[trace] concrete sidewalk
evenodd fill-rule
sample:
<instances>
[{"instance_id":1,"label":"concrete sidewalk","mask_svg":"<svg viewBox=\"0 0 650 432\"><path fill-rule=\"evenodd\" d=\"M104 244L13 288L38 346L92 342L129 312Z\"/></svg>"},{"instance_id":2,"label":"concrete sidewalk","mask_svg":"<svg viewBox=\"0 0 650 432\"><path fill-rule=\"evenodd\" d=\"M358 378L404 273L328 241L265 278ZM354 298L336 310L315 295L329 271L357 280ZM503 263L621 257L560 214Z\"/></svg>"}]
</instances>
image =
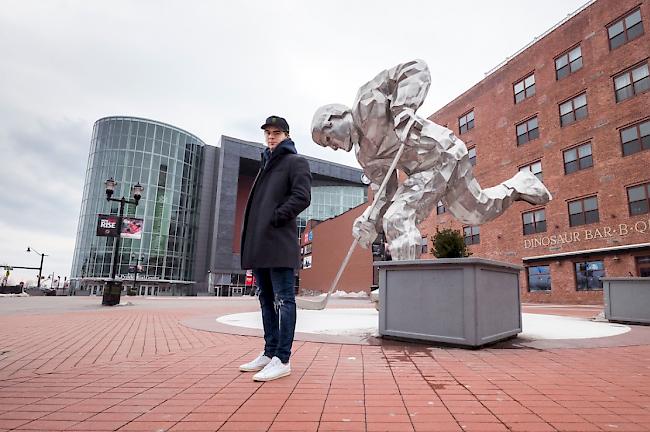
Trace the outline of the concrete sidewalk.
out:
<instances>
[{"instance_id":1,"label":"concrete sidewalk","mask_svg":"<svg viewBox=\"0 0 650 432\"><path fill-rule=\"evenodd\" d=\"M254 383L251 374L239 372L237 366L259 353L263 342L259 337L196 330L181 323L191 319L257 310L255 298L165 299L128 298L134 306L101 308L101 298L0 298L0 432L9 430L140 431L250 431L264 430L325 431L650 431L650 345L647 341L648 327L633 327L624 344L608 343L606 347L555 348L495 347L475 351L384 341L378 345L295 341L291 376L269 383ZM598 315L600 308L578 307L528 306L523 311L585 317ZM364 301L337 300L332 307L364 307Z\"/></svg>"}]
</instances>

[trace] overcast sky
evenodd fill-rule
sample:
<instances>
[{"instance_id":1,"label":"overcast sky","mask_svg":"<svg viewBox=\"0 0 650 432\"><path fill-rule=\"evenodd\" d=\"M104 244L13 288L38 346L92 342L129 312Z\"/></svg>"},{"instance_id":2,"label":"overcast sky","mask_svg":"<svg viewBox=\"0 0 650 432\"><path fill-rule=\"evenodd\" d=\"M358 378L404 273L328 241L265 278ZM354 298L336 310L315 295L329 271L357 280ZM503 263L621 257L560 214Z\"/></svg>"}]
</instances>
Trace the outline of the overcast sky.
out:
<instances>
[{"instance_id":1,"label":"overcast sky","mask_svg":"<svg viewBox=\"0 0 650 432\"><path fill-rule=\"evenodd\" d=\"M428 99L418 113L426 117L482 79L487 72L580 7L587 0L399 1L368 0L288 1L178 1L148 0L116 1L0 0L0 265L39 266L39 256L25 253L27 246L47 254L43 273L68 276L70 272L92 126L98 118L113 115L139 116L169 123L193 133L209 145L218 145L221 134L261 142L260 124L270 113L286 117L300 153L355 166L354 156L320 148L309 137L310 118L317 107L327 103L351 104L358 88L380 71L416 57L428 62L433 77ZM13 281L35 279L33 271L15 271Z\"/></svg>"}]
</instances>

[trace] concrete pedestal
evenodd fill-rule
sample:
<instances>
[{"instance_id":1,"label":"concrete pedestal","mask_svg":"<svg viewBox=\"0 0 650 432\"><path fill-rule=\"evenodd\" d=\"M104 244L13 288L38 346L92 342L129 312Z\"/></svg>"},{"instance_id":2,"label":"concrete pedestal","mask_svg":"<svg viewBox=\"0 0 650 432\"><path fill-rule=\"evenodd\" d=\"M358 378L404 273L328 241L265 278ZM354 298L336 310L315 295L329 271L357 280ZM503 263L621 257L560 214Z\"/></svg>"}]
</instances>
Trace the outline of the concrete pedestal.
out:
<instances>
[{"instance_id":1,"label":"concrete pedestal","mask_svg":"<svg viewBox=\"0 0 650 432\"><path fill-rule=\"evenodd\" d=\"M603 283L604 305L605 318L611 321L644 324L650 324L650 278L634 277L611 277L607 278L602 278Z\"/></svg>"},{"instance_id":2,"label":"concrete pedestal","mask_svg":"<svg viewBox=\"0 0 650 432\"><path fill-rule=\"evenodd\" d=\"M521 309L518 274L522 268L511 264L477 258L459 258L409 261L384 261L374 263L379 269L379 332L382 336L444 343L469 347L477 347L515 336L522 331Z\"/></svg>"}]
</instances>

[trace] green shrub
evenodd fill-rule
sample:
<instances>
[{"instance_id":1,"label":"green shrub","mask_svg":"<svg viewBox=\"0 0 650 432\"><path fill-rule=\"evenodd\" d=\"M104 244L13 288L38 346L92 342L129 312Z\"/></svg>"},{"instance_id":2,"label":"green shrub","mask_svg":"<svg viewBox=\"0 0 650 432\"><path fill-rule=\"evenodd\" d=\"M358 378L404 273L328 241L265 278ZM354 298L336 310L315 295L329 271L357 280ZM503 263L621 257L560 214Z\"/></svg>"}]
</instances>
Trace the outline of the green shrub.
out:
<instances>
[{"instance_id":1,"label":"green shrub","mask_svg":"<svg viewBox=\"0 0 650 432\"><path fill-rule=\"evenodd\" d=\"M471 255L471 253L467 248L464 241L464 238L460 231L455 230L448 228L441 230L437 230L436 234L432 236L433 246L433 253L436 258L456 258L467 257Z\"/></svg>"}]
</instances>

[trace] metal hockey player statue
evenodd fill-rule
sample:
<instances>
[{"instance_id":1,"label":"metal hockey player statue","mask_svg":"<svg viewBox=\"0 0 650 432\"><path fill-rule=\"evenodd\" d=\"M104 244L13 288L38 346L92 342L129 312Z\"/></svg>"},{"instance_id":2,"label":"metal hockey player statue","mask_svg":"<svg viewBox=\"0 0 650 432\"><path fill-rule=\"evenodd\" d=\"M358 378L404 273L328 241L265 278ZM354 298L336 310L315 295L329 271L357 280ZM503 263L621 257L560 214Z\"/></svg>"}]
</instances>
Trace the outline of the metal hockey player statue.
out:
<instances>
[{"instance_id":1,"label":"metal hockey player statue","mask_svg":"<svg viewBox=\"0 0 650 432\"><path fill-rule=\"evenodd\" d=\"M496 218L515 201L521 200L537 205L546 203L552 198L545 185L529 171L518 172L514 177L494 187L483 189L474 177L466 146L452 131L429 120L420 117L415 113L425 99L431 82L429 71L425 61L415 60L394 67L381 73L360 88L352 108L337 104L325 105L317 110L312 120L312 136L314 141L322 146L349 151L354 148L358 161L377 195L376 205L370 206L353 224L353 235L363 247L368 248L383 229L393 260L412 260L419 257L421 238L417 225L429 215L440 200L456 219L466 224L478 225ZM399 185L394 166L406 175L406 180ZM388 177L383 189L378 186Z\"/></svg>"}]
</instances>

